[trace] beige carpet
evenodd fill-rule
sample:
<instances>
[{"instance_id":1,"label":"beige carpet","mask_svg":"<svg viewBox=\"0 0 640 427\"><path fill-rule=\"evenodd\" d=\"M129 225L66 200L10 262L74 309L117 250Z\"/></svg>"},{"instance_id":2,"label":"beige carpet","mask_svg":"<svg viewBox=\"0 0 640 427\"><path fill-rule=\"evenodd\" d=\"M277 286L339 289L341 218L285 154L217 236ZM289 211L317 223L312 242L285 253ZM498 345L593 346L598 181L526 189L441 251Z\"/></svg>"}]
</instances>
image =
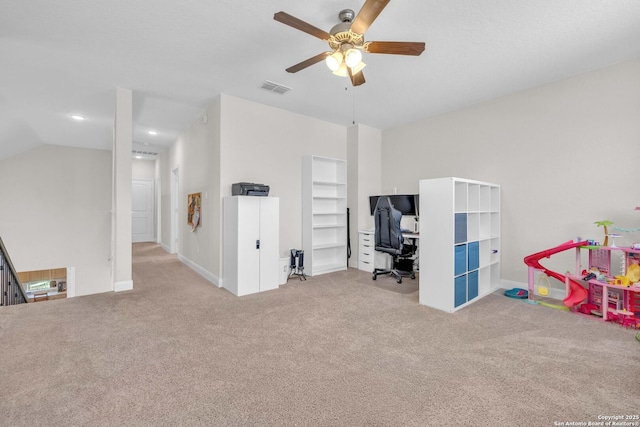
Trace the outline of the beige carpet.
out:
<instances>
[{"instance_id":1,"label":"beige carpet","mask_svg":"<svg viewBox=\"0 0 640 427\"><path fill-rule=\"evenodd\" d=\"M417 292L404 294L371 285L371 275L355 270L314 277L302 282L294 278L277 290L239 298L212 285L154 244L135 244L134 249L134 290L0 308L0 426L292 426L554 426L554 422L593 422L603 415L637 415L640 411L640 345L634 338L634 331L586 317L513 300L496 293L452 315L419 305Z\"/></svg>"}]
</instances>

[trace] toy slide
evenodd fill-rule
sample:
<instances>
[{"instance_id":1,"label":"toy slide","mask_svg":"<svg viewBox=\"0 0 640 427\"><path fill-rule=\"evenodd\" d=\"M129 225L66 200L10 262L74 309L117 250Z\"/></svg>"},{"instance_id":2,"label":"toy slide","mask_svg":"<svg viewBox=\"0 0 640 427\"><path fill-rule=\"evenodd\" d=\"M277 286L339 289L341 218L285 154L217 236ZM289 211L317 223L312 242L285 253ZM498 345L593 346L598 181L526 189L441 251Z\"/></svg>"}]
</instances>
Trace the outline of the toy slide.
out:
<instances>
[{"instance_id":1,"label":"toy slide","mask_svg":"<svg viewBox=\"0 0 640 427\"><path fill-rule=\"evenodd\" d=\"M576 242L572 241L568 241L558 246L528 256L523 259L526 265L543 271L548 276L550 276L564 283L568 279L563 275L545 268L539 263L540 259L549 257L554 254L580 246L586 246L588 242L584 241ZM587 290L579 283L569 278L569 282L570 288L568 296L563 301L564 305L568 307L572 307L579 304L587 298Z\"/></svg>"}]
</instances>

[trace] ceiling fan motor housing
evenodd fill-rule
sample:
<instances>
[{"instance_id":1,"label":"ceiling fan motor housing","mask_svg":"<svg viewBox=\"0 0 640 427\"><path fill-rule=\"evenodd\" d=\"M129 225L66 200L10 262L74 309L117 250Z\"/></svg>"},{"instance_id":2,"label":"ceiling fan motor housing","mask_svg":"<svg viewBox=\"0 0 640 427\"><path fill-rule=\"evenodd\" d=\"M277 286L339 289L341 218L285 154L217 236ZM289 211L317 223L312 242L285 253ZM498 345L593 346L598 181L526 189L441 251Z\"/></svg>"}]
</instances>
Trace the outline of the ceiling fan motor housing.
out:
<instances>
[{"instance_id":1,"label":"ceiling fan motor housing","mask_svg":"<svg viewBox=\"0 0 640 427\"><path fill-rule=\"evenodd\" d=\"M331 36L328 43L333 51L340 50L346 50L349 48L355 47L359 48L363 46L364 40L363 35L353 32L350 28L355 15L354 11L350 9L344 9L338 15L341 22L333 27L330 31Z\"/></svg>"},{"instance_id":2,"label":"ceiling fan motor housing","mask_svg":"<svg viewBox=\"0 0 640 427\"><path fill-rule=\"evenodd\" d=\"M338 15L341 22L333 27L330 31L331 37L328 42L333 51L340 50L346 50L346 48L357 47L362 47L364 40L363 35L351 31L350 28L355 15L354 11L350 9L343 9ZM350 45L346 47L343 45Z\"/></svg>"},{"instance_id":3,"label":"ceiling fan motor housing","mask_svg":"<svg viewBox=\"0 0 640 427\"><path fill-rule=\"evenodd\" d=\"M341 22L345 23L346 22L352 22L355 16L355 14L353 10L349 9L345 9L341 11L340 11L339 15L338 15Z\"/></svg>"}]
</instances>

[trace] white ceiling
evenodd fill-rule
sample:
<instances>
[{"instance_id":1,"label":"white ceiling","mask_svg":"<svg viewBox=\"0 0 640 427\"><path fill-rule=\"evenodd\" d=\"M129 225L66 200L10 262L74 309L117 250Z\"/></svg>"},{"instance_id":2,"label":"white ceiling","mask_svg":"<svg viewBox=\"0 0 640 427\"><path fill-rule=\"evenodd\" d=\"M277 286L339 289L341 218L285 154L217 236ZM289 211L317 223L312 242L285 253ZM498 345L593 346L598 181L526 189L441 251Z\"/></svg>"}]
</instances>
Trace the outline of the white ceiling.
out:
<instances>
[{"instance_id":1,"label":"white ceiling","mask_svg":"<svg viewBox=\"0 0 640 427\"><path fill-rule=\"evenodd\" d=\"M353 89L348 79L334 76L322 62L292 75L284 69L329 49L321 40L273 20L273 14L282 10L328 32L338 21L338 11L349 7L357 12L365 0L162 0L1 0L0 5L0 158L5 158L45 143L111 150L115 87L130 88L134 93L134 149L162 151L221 93L227 94L344 125L354 122L385 129L630 59L640 58L640 0L392 0L364 35L367 41L425 41L427 50L420 56L364 54L366 84ZM266 79L293 88L283 96L260 88ZM83 123L69 119L72 112L87 116ZM158 129L158 136L147 135L148 129Z\"/></svg>"}]
</instances>

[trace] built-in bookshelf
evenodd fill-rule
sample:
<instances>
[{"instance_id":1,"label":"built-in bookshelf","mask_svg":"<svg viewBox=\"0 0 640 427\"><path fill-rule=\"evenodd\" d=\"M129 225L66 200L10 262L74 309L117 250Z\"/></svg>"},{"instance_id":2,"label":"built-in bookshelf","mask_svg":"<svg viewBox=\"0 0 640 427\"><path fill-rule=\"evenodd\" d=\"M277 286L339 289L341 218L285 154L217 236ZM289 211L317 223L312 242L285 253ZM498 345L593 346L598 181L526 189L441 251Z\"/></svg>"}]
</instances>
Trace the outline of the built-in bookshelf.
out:
<instances>
[{"instance_id":1,"label":"built-in bookshelf","mask_svg":"<svg viewBox=\"0 0 640 427\"><path fill-rule=\"evenodd\" d=\"M305 273L312 276L347 269L347 204L346 161L318 156L306 156L303 160L303 192L302 215L304 262Z\"/></svg>"}]
</instances>

